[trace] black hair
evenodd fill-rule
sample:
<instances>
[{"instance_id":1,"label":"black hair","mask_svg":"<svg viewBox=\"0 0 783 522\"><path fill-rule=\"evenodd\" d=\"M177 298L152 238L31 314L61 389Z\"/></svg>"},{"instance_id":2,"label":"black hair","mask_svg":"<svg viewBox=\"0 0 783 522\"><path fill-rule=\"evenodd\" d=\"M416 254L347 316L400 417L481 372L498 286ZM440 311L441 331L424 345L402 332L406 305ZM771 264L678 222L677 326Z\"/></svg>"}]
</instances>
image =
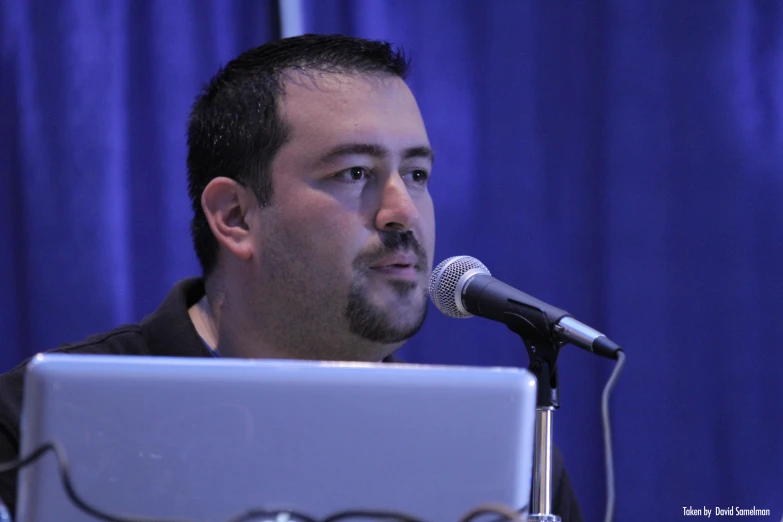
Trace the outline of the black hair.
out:
<instances>
[{"instance_id":1,"label":"black hair","mask_svg":"<svg viewBox=\"0 0 783 522\"><path fill-rule=\"evenodd\" d=\"M339 35L316 35L308 34L271 42L243 53L218 71L195 101L188 121L187 146L188 189L194 213L191 223L191 232L195 250L205 278L215 269L218 257L218 244L206 220L201 204L202 191L215 177L228 177L252 189L261 207L271 205L272 199L271 164L276 154L289 138L290 130L279 114L278 101L284 91L285 74L294 70L334 73L375 73L396 75L404 80L410 63L403 51L384 41L375 41Z\"/></svg>"}]
</instances>

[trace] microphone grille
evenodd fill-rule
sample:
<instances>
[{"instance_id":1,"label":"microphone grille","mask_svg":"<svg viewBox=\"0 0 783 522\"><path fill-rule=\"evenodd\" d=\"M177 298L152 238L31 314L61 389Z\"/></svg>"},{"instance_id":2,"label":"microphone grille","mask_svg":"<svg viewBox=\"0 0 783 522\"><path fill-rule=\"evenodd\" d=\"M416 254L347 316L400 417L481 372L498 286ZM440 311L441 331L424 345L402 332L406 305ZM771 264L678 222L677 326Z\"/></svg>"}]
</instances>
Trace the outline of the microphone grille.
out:
<instances>
[{"instance_id":1,"label":"microphone grille","mask_svg":"<svg viewBox=\"0 0 783 522\"><path fill-rule=\"evenodd\" d=\"M457 303L460 298L456 295L457 285L463 275L469 271L477 269L491 276L486 266L478 260L472 257L464 255L451 257L441 262L431 273L429 288L430 298L437 308L447 316L455 318L467 318L473 316L461 310Z\"/></svg>"}]
</instances>

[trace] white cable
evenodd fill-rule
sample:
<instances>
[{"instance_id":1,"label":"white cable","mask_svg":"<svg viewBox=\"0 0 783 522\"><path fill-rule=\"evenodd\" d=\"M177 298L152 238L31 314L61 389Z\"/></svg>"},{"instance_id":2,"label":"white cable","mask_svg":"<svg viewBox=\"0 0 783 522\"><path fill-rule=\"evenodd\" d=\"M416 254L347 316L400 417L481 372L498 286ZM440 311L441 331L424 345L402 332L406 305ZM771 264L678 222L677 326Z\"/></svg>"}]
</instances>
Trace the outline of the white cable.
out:
<instances>
[{"instance_id":1,"label":"white cable","mask_svg":"<svg viewBox=\"0 0 783 522\"><path fill-rule=\"evenodd\" d=\"M604 438L606 475L607 497L607 502L604 522L612 522L614 512L615 500L614 476L609 413L609 398L612 390L622 370L625 363L625 356L623 352L619 351L616 365L604 389L602 396L602 423Z\"/></svg>"}]
</instances>

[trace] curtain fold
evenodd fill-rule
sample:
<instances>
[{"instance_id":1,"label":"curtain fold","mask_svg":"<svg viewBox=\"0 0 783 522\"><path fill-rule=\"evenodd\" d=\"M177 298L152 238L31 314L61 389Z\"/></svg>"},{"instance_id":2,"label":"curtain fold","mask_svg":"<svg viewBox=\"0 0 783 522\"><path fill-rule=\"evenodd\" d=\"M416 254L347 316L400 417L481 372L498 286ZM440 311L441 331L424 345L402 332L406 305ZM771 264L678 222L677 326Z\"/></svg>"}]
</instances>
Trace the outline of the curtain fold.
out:
<instances>
[{"instance_id":1,"label":"curtain fold","mask_svg":"<svg viewBox=\"0 0 783 522\"><path fill-rule=\"evenodd\" d=\"M449 0L302 0L304 30L386 39L403 45L412 55L411 87L418 99L437 157L432 183L438 230L435 260L466 253L484 261L497 278L564 309L626 347L628 365L615 390L612 409L617 481L617 520L680 520L683 507L758 507L783 515L783 419L779 314L783 308L783 6L778 2L597 2L585 3ZM190 214L185 177L185 123L193 98L222 62L279 34L276 1L62 1L55 11L45 2L5 2L1 6L0 145L0 327L5 334L0 365L5 370L29 355L141 317L155 308L176 279L198 273L188 231ZM555 415L555 439L563 451L587 520L600 519L605 502L599 400L612 364L570 346L560 356L561 408ZM523 344L502 326L479 319L451 321L432 308L423 331L402 350L406 360L429 363L527 366Z\"/></svg>"},{"instance_id":2,"label":"curtain fold","mask_svg":"<svg viewBox=\"0 0 783 522\"><path fill-rule=\"evenodd\" d=\"M1 328L9 336L0 361L5 370L31 354L127 322L137 321L156 307L174 281L198 270L189 235L190 207L186 190L185 137L187 114L195 96L221 65L246 49L278 36L277 1L227 1L209 0L169 2L139 1L61 1L55 6L43 1L2 3L2 138L0 152L3 186L0 198L4 210L0 259L3 287Z\"/></svg>"}]
</instances>

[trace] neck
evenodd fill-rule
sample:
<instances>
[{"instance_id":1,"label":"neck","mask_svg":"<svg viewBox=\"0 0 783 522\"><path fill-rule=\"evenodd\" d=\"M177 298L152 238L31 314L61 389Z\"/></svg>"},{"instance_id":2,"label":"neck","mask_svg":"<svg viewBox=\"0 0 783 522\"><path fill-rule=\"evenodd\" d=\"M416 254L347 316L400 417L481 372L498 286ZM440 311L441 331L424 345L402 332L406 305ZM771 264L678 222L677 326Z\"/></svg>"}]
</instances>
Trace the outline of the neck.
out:
<instances>
[{"instance_id":1,"label":"neck","mask_svg":"<svg viewBox=\"0 0 783 522\"><path fill-rule=\"evenodd\" d=\"M206 293L198 302L190 307L188 311L191 320L197 332L204 341L208 344L211 349L216 350L219 343L218 324L217 314L213 313L210 303Z\"/></svg>"},{"instance_id":2,"label":"neck","mask_svg":"<svg viewBox=\"0 0 783 522\"><path fill-rule=\"evenodd\" d=\"M359 339L340 339L339 326L334 323L323 328L323 336L315 342L307 336L303 336L304 328L291 328L290 320L285 321L285 326L267 323L277 315L273 310L258 310L258 317L249 322L245 316L248 310L254 309L251 303L242 303L240 295L232 294L232 298L227 298L227 288L212 281L206 284L206 294L187 311L197 332L211 348L224 357L276 359L331 360L365 360L379 361L392 351L389 346L381 346ZM361 349L353 344L358 343L366 346ZM369 357L357 357L358 353Z\"/></svg>"},{"instance_id":3,"label":"neck","mask_svg":"<svg viewBox=\"0 0 783 522\"><path fill-rule=\"evenodd\" d=\"M229 309L225 290L213 281L205 282L206 293L202 298L188 309L189 316L197 332L210 348L224 357L255 358L273 358L280 359L291 358L284 354L270 348L242 323L240 315ZM242 339L254 339L253 343L242 343Z\"/></svg>"}]
</instances>

